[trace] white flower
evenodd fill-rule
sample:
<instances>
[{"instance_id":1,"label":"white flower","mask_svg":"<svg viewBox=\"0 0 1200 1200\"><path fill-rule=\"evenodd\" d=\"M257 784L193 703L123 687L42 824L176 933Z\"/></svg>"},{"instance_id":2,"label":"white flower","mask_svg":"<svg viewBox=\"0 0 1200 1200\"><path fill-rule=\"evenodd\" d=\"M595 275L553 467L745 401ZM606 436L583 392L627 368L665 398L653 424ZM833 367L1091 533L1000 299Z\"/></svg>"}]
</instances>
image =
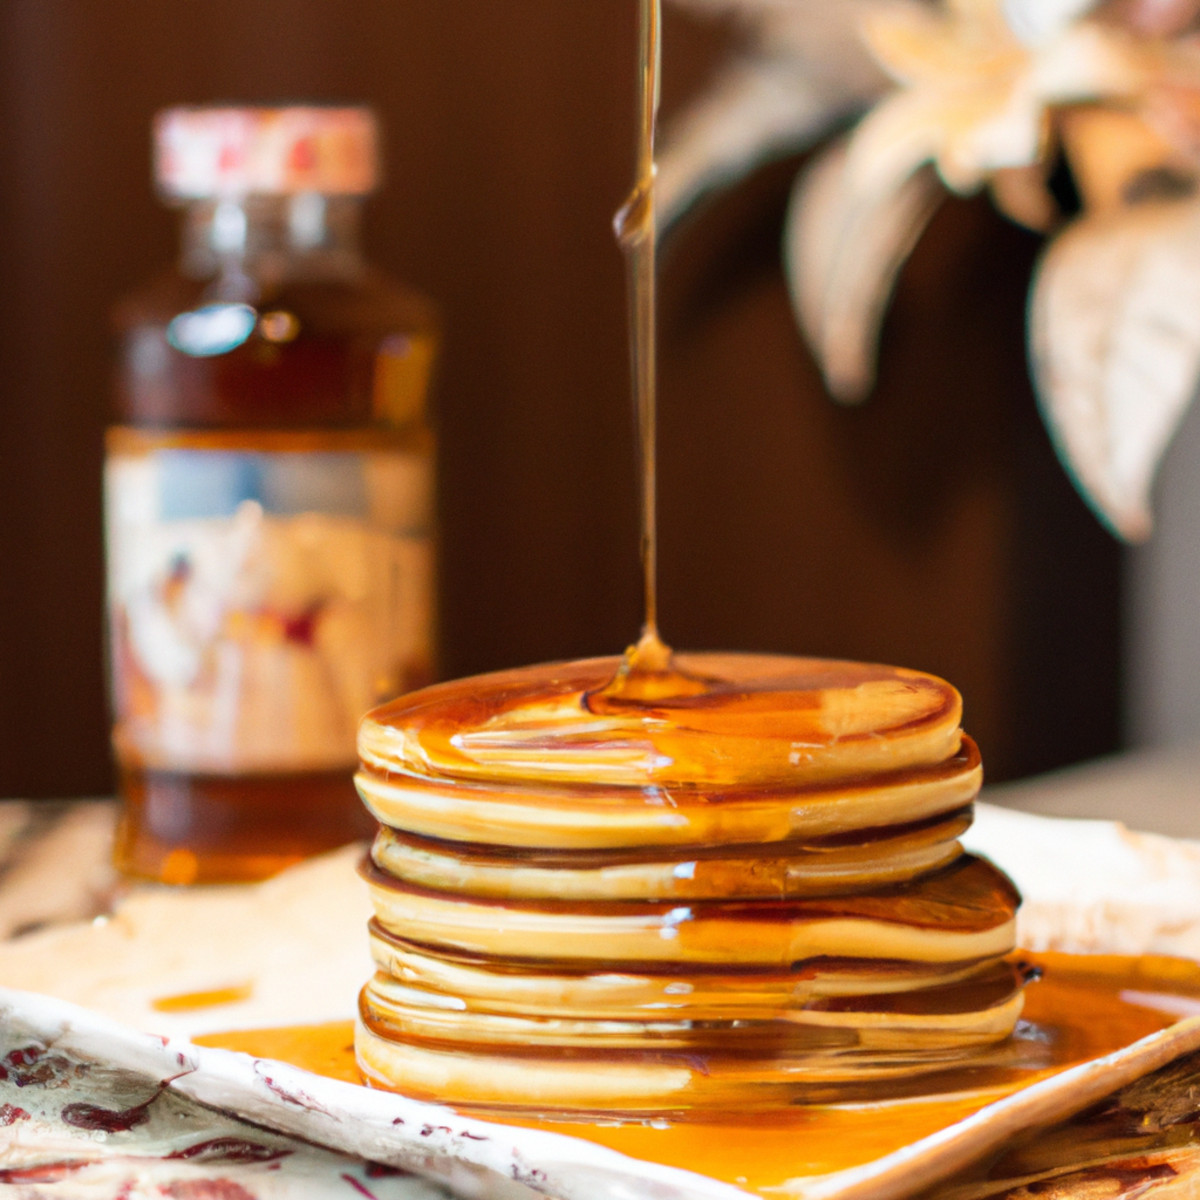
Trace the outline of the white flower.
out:
<instances>
[{"instance_id":1,"label":"white flower","mask_svg":"<svg viewBox=\"0 0 1200 1200\"><path fill-rule=\"evenodd\" d=\"M1149 491L1158 462L1200 379L1200 287L1191 287L1200 257L1200 0L833 0L686 0L739 13L755 29L755 51L743 60L737 81L727 78L683 139L687 154L668 154L663 169L677 196L688 197L745 173L764 158L810 145L829 133L851 106L866 111L856 128L819 154L796 180L785 232L785 263L797 317L835 398L862 400L873 386L878 332L895 279L943 195L937 181L962 194L987 186L1005 214L1042 232L1063 221L1045 183L1048 166L1064 154L1082 198L1083 210L1049 245L1034 281L1030 335L1042 412L1066 467L1101 517L1121 536L1136 539L1149 532ZM830 29L853 15L860 20L865 46L890 87L861 83L871 77L855 59L841 88L837 57L827 53ZM818 50L805 42L811 27ZM673 220L684 204L665 210Z\"/></svg>"},{"instance_id":2,"label":"white flower","mask_svg":"<svg viewBox=\"0 0 1200 1200\"><path fill-rule=\"evenodd\" d=\"M863 24L868 45L884 69L900 86L863 119L852 140L850 170L852 186L875 187L875 181L932 161L947 185L958 192L972 192L997 170L1031 165L1044 157L1050 145L1049 109L1060 104L1137 96L1146 86L1149 67L1147 49L1119 27L1086 20L1069 21L1070 9L1060 3L1057 21L1018 22L1019 13L1032 6L991 0L948 0L939 11L914 3L888 5L870 14Z\"/></svg>"}]
</instances>

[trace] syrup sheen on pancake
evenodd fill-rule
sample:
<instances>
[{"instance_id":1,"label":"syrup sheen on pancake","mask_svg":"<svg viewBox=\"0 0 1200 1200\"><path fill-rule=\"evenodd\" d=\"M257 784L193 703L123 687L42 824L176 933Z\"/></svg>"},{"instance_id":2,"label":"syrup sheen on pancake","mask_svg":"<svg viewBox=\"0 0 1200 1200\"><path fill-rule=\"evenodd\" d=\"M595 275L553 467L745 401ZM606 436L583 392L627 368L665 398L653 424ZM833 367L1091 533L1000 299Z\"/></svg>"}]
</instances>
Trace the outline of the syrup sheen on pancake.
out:
<instances>
[{"instance_id":1,"label":"syrup sheen on pancake","mask_svg":"<svg viewBox=\"0 0 1200 1200\"><path fill-rule=\"evenodd\" d=\"M628 658L552 664L438 685L371 713L362 726L360 792L383 826L363 870L376 912L370 937L378 971L362 992L356 1042L360 1068L376 1085L483 1110L638 1117L766 1109L813 1100L969 1085L973 1073L1002 1064L1023 1002L1024 973L1010 961L1018 896L1003 874L959 845L981 777L978 751L959 727L961 703L953 687L929 675L877 665L760 655L694 654L656 669L651 685L626 698ZM676 669L688 682L676 695L666 685Z\"/></svg>"}]
</instances>

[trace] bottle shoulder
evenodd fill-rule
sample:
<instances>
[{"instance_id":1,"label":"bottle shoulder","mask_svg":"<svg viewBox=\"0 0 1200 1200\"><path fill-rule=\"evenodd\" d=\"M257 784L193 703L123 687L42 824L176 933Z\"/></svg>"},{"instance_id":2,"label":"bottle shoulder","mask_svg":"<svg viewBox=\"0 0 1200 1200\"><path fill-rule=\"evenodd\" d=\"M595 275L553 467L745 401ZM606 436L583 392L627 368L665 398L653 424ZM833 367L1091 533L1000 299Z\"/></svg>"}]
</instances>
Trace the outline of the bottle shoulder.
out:
<instances>
[{"instance_id":1,"label":"bottle shoulder","mask_svg":"<svg viewBox=\"0 0 1200 1200\"><path fill-rule=\"evenodd\" d=\"M360 334L374 332L418 332L437 335L442 325L437 304L416 288L369 264L352 273L296 274L278 280L241 274L204 278L190 277L171 267L147 279L140 287L118 299L111 313L117 333L170 324L177 316L211 304L241 303L262 313L288 312L309 332Z\"/></svg>"},{"instance_id":2,"label":"bottle shoulder","mask_svg":"<svg viewBox=\"0 0 1200 1200\"><path fill-rule=\"evenodd\" d=\"M228 273L212 279L190 278L173 269L161 273L116 304L113 311L118 347L114 415L118 422L165 427L240 428L303 428L409 424L421 421L427 389L441 339L436 307L424 295L372 267L348 273L267 278Z\"/></svg>"}]
</instances>

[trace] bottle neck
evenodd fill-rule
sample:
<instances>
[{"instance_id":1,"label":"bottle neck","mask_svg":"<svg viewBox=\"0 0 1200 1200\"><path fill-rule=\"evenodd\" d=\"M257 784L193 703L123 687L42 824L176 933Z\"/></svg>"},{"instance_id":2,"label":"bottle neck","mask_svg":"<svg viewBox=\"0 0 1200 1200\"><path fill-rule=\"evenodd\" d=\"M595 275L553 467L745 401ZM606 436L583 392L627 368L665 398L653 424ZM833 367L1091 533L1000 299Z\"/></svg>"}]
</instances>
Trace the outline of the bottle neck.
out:
<instances>
[{"instance_id":1,"label":"bottle neck","mask_svg":"<svg viewBox=\"0 0 1200 1200\"><path fill-rule=\"evenodd\" d=\"M270 282L301 278L326 278L353 275L363 268L359 238L362 203L360 196L332 196L309 192L290 195L259 195L202 199L190 202L184 209L183 245L180 270L189 277L203 279L232 275Z\"/></svg>"}]
</instances>

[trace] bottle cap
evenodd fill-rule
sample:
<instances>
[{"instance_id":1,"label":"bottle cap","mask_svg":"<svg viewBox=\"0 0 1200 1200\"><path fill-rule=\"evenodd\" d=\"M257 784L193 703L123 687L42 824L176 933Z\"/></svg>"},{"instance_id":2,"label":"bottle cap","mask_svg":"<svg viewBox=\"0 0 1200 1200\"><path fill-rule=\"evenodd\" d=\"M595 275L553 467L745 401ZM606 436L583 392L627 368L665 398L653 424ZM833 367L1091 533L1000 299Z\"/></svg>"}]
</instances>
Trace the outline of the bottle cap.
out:
<instances>
[{"instance_id":1,"label":"bottle cap","mask_svg":"<svg viewBox=\"0 0 1200 1200\"><path fill-rule=\"evenodd\" d=\"M377 126L374 114L366 107L287 106L283 107L176 107L158 113L155 120L155 176L160 189L169 197L184 200L247 194L285 195L306 192L362 196L374 190L377 180Z\"/></svg>"}]
</instances>

